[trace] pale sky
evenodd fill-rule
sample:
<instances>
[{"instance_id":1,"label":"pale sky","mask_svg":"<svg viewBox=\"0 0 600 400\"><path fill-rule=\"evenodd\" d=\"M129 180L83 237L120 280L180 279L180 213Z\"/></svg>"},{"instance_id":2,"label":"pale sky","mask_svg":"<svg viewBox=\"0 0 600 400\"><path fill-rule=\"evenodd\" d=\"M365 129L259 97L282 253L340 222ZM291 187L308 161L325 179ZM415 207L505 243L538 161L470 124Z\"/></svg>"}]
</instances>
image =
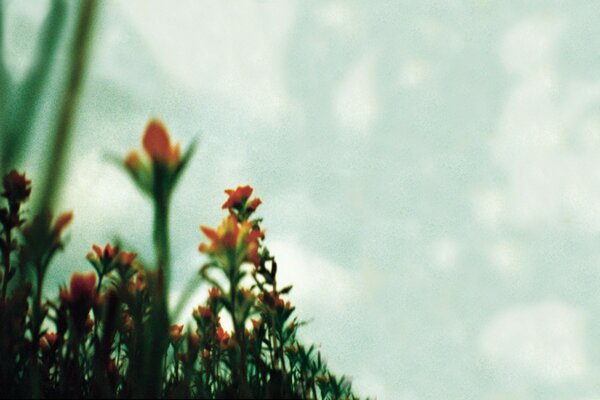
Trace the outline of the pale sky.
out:
<instances>
[{"instance_id":1,"label":"pale sky","mask_svg":"<svg viewBox=\"0 0 600 400\"><path fill-rule=\"evenodd\" d=\"M282 276L296 286L290 295L302 318L312 321L304 329L304 341L319 344L333 371L350 376L358 393L384 399L600 399L600 17L600 3L592 0L514 2L510 1L172 1L102 1L89 73L84 88L62 207L75 212L68 250L52 267L51 287L66 280L73 270L88 268L84 257L94 243L105 243L117 235L151 260L151 207L122 172L104 157L137 148L147 119L159 116L184 146L197 137L199 148L175 195L172 225L175 293L201 265L199 224L217 225L226 188L250 183L264 202L261 208L268 244L278 258ZM48 2L11 0L7 2L6 56L15 79L26 70ZM47 129L61 77L57 73L50 85L39 130ZM45 148L40 134L26 164L34 171Z\"/></svg>"}]
</instances>

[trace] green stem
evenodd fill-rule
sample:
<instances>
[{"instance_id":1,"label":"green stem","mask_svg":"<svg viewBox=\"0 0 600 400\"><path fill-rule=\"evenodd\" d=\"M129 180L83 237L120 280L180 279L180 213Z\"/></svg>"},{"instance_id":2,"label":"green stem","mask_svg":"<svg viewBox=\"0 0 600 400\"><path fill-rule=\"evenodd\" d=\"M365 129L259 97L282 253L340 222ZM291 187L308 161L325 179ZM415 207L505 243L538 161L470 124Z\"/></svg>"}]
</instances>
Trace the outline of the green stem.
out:
<instances>
[{"instance_id":1,"label":"green stem","mask_svg":"<svg viewBox=\"0 0 600 400\"><path fill-rule=\"evenodd\" d=\"M5 237L6 247L2 249L3 251L3 258L4 272L2 288L2 299L5 300L7 295L8 283L11 273L12 273L10 265L11 243L12 240L11 227L5 227Z\"/></svg>"},{"instance_id":2,"label":"green stem","mask_svg":"<svg viewBox=\"0 0 600 400\"><path fill-rule=\"evenodd\" d=\"M66 2L62 0L54 0L49 13L44 22L44 26L39 37L36 57L30 70L23 81L11 95L13 97L10 103L6 104L11 110L4 116L6 123L6 133L4 146L2 150L2 170L6 170L19 160L28 141L41 103L40 98L51 71L52 65L66 19ZM8 81L8 76L5 72L4 77Z\"/></svg>"},{"instance_id":3,"label":"green stem","mask_svg":"<svg viewBox=\"0 0 600 400\"><path fill-rule=\"evenodd\" d=\"M46 170L46 175L42 185L41 193L36 209L38 214L52 209L59 192L59 185L63 172L68 150L75 111L78 101L84 76L88 63L91 34L91 30L97 5L97 0L88 0L82 3L70 56L70 61L66 93L62 103L58 119L54 131L53 141L51 144L50 157Z\"/></svg>"}]
</instances>

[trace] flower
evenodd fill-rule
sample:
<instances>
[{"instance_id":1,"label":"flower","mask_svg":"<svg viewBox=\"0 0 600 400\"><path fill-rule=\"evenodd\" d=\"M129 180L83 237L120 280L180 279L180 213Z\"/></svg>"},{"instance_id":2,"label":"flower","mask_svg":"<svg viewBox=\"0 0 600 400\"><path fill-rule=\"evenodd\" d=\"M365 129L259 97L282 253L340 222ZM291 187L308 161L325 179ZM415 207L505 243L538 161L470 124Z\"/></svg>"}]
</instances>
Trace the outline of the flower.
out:
<instances>
[{"instance_id":1,"label":"flower","mask_svg":"<svg viewBox=\"0 0 600 400\"><path fill-rule=\"evenodd\" d=\"M238 257L259 266L260 258L258 253L259 247L259 240L264 237L264 233L258 228L248 221L244 221L240 224L234 214L231 214L223 220L217 229L213 229L202 225L200 228L210 241L210 243L201 243L199 246L199 251L212 256L218 256L226 254L231 251L236 252L236 260Z\"/></svg>"},{"instance_id":2,"label":"flower","mask_svg":"<svg viewBox=\"0 0 600 400\"><path fill-rule=\"evenodd\" d=\"M173 145L171 142L170 136L165 126L160 120L152 119L147 126L142 141L143 147L146 152L153 162L168 165L176 165L180 160L180 147L178 143Z\"/></svg>"},{"instance_id":3,"label":"flower","mask_svg":"<svg viewBox=\"0 0 600 400\"><path fill-rule=\"evenodd\" d=\"M183 332L184 325L178 325L174 324L170 326L169 334L169 338L172 343L178 343L181 339L183 335L182 334L182 330Z\"/></svg>"},{"instance_id":4,"label":"flower","mask_svg":"<svg viewBox=\"0 0 600 400\"><path fill-rule=\"evenodd\" d=\"M251 186L247 185L245 186L239 186L235 189L228 189L224 191L228 196L227 200L223 203L222 208L224 209L228 209L230 213L236 215L240 220L244 221L248 219L251 214L255 211L262 202L260 198L256 197L254 199L250 200L253 190Z\"/></svg>"},{"instance_id":5,"label":"flower","mask_svg":"<svg viewBox=\"0 0 600 400\"><path fill-rule=\"evenodd\" d=\"M71 304L89 303L91 308L92 301L95 299L96 275L94 272L86 273L82 273L74 272L70 281L70 290L63 289L60 293L60 297L61 301Z\"/></svg>"},{"instance_id":6,"label":"flower","mask_svg":"<svg viewBox=\"0 0 600 400\"><path fill-rule=\"evenodd\" d=\"M194 317L201 318L206 320L210 320L211 319L213 314L212 311L209 307L202 306L198 306L197 309L193 310L193 313Z\"/></svg>"},{"instance_id":7,"label":"flower","mask_svg":"<svg viewBox=\"0 0 600 400\"><path fill-rule=\"evenodd\" d=\"M69 290L62 288L59 295L61 302L68 308L76 330L80 334L86 332L86 328L90 327L88 320L89 312L96 300L97 295L96 290L96 275L94 272L88 273L76 273L72 274Z\"/></svg>"},{"instance_id":8,"label":"flower","mask_svg":"<svg viewBox=\"0 0 600 400\"><path fill-rule=\"evenodd\" d=\"M227 348L228 345L230 340L230 334L227 332L219 325L216 329L216 338L221 348L223 349Z\"/></svg>"},{"instance_id":9,"label":"flower","mask_svg":"<svg viewBox=\"0 0 600 400\"><path fill-rule=\"evenodd\" d=\"M31 193L31 181L26 178L25 174L20 174L15 170L11 170L8 174L4 176L3 180L3 184L4 192L1 194L8 199L10 203L16 204L21 203L29 197Z\"/></svg>"},{"instance_id":10,"label":"flower","mask_svg":"<svg viewBox=\"0 0 600 400\"><path fill-rule=\"evenodd\" d=\"M229 197L222 206L223 209L233 208L242 206L249 198L253 192L253 188L248 185L244 186L238 186L235 190L231 189L226 189L225 192Z\"/></svg>"},{"instance_id":11,"label":"flower","mask_svg":"<svg viewBox=\"0 0 600 400\"><path fill-rule=\"evenodd\" d=\"M107 274L115 268L119 268L126 270L131 266L137 254L132 252L130 253L119 250L118 246L111 246L108 242L103 249L95 243L92 247L93 250L87 254L87 258L100 276L101 275Z\"/></svg>"},{"instance_id":12,"label":"flower","mask_svg":"<svg viewBox=\"0 0 600 400\"><path fill-rule=\"evenodd\" d=\"M97 244L93 244L92 248L93 252L89 252L87 256L88 260L98 260L109 263L113 260L118 252L118 246L112 247L108 242L103 249L99 246Z\"/></svg>"}]
</instances>

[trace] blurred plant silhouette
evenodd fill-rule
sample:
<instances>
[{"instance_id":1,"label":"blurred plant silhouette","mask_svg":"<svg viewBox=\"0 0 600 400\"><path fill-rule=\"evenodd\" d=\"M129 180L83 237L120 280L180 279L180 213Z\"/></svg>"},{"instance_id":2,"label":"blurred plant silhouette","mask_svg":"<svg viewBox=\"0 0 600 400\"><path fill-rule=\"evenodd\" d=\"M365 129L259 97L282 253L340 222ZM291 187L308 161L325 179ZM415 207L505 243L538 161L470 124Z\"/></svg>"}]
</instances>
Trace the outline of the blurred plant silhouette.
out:
<instances>
[{"instance_id":1,"label":"blurred plant silhouette","mask_svg":"<svg viewBox=\"0 0 600 400\"><path fill-rule=\"evenodd\" d=\"M208 241L200 244L199 249L209 261L199 269L199 276L211 285L205 304L195 307L190 324L174 325L169 310L170 247L168 229L170 201L179 179L194 152L194 143L182 153L161 121L154 119L148 123L142 138L143 152L131 151L121 163L134 182L154 205L154 266L142 265L136 254L109 243L102 247L94 243L86 258L94 271L73 274L67 287L61 287L54 298L41 297L44 279L54 258L64 246L63 235L73 218L73 212L61 213L54 219L53 212L59 193L72 124L87 63L94 17L98 7L95 0L87 0L78 4L78 17L70 52L65 91L52 134L48 163L42 172L38 202L30 213L26 206L32 194L32 184L25 174L16 170L31 138L40 96L56 53L70 4L62 0L53 0L43 27L37 55L29 72L21 83L13 82L8 73L0 50L0 123L2 187L0 206L0 327L0 385L3 397L76 397L129 398L133 397L268 398L355 398L349 380L332 375L315 346L304 346L297 338L297 330L304 323L294 316L294 307L286 298L292 287L278 287L276 260L265 245L261 219L254 215L261 202L249 185L225 191L228 198L222 206L229 213L217 228L200 227ZM231 319L233 330L225 331L221 318ZM0 0L0 35L3 35L3 4ZM188 298L198 285L190 285L182 298Z\"/></svg>"}]
</instances>

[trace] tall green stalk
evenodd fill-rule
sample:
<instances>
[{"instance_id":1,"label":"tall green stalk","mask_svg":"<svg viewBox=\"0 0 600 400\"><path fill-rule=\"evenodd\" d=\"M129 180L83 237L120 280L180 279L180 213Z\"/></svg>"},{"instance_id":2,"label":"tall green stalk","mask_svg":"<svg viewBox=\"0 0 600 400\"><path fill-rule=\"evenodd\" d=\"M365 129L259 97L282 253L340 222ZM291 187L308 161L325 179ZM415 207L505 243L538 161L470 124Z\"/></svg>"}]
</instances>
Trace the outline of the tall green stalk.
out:
<instances>
[{"instance_id":1,"label":"tall green stalk","mask_svg":"<svg viewBox=\"0 0 600 400\"><path fill-rule=\"evenodd\" d=\"M42 184L41 194L38 201L36 209L39 213L47 212L52 209L59 193L60 184L64 169L65 162L67 158L75 112L78 102L85 73L87 69L94 17L98 4L97 0L85 0L82 4L70 53L70 62L68 68L68 79L64 97L53 134L48 163L45 169L46 174Z\"/></svg>"}]
</instances>

